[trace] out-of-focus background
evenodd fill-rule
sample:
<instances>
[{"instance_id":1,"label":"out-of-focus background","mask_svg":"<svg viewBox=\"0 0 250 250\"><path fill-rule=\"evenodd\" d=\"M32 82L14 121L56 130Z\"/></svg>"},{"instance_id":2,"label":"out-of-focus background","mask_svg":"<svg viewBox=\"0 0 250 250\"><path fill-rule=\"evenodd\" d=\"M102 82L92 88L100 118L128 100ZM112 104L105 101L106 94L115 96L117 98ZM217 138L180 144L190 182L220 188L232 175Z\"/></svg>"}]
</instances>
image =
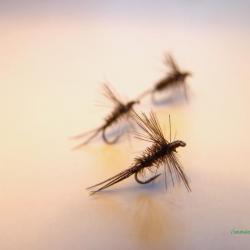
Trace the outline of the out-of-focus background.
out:
<instances>
[{"instance_id":1,"label":"out-of-focus background","mask_svg":"<svg viewBox=\"0 0 250 250\"><path fill-rule=\"evenodd\" d=\"M249 157L250 149L248 132L250 125L249 111L250 101L250 29L250 1L74 1L0 1L0 161L0 250L45 250L142 249L250 249L250 234L235 234L235 230L250 230L250 170ZM165 52L170 52L176 59L181 68L193 71L193 77L188 79L190 98L188 104L184 101L153 106L148 97L137 107L137 111L154 109L162 123L168 129L168 113L172 118L172 130L177 132L177 138L185 141L187 146L178 150L178 155L191 183L192 192L188 193L182 184L166 193L163 178L149 185L141 186L131 178L96 196L89 196L85 188L128 167L133 159L146 145L135 140L125 139L115 146L107 146L98 140L78 151L70 150L78 142L68 139L73 135L97 127L112 107L99 107L106 102L100 93L102 81L109 81L121 96L130 99L151 86L165 74L166 69L162 62Z\"/></svg>"}]
</instances>

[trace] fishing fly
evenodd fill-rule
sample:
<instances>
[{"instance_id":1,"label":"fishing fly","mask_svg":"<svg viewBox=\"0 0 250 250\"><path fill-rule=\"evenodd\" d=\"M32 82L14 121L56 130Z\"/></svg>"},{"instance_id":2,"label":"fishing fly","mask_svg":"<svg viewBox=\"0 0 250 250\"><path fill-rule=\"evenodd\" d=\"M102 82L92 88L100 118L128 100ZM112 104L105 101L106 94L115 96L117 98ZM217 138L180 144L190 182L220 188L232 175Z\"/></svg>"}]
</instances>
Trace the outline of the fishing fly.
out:
<instances>
[{"instance_id":1,"label":"fishing fly","mask_svg":"<svg viewBox=\"0 0 250 250\"><path fill-rule=\"evenodd\" d=\"M186 99L188 99L187 90L186 78L192 75L190 72L186 71L181 71L177 64L171 55L167 54L165 57L165 64L170 68L170 72L167 73L165 77L160 80L151 88L139 96L139 100L140 99L149 94L151 94L151 96L153 103L157 103L155 95L158 93L162 92L164 90L168 90L173 88L174 87L180 87L183 89L184 93Z\"/></svg>"},{"instance_id":2,"label":"fishing fly","mask_svg":"<svg viewBox=\"0 0 250 250\"><path fill-rule=\"evenodd\" d=\"M168 187L167 180L167 176L171 176L171 180L173 187L175 184L175 182L183 182L188 191L191 191L191 189L186 175L176 156L176 151L178 147L185 147L186 143L180 140L171 141L171 121L169 115L170 133L170 142L166 139L160 126L159 121L155 114L152 111L149 116L149 117L144 113L140 116L134 112L134 116L138 125L142 129L143 133L137 133L137 138L144 141L151 143L151 145L144 150L140 156L135 158L133 163L132 163L131 167L119 173L114 176L86 189L91 190L91 194L94 194L124 180L133 175L134 175L135 181L141 184L146 184L151 182L157 178L162 174L157 172L160 166L164 166L164 170L165 182L166 190ZM141 176L145 173L146 169L153 173L153 176L148 178L147 180L141 179Z\"/></svg>"},{"instance_id":3,"label":"fishing fly","mask_svg":"<svg viewBox=\"0 0 250 250\"><path fill-rule=\"evenodd\" d=\"M103 141L108 144L112 144L116 143L119 139L121 137L122 133L118 134L113 140L109 139L108 138L106 134L107 129L109 128L123 119L130 119L133 109L134 105L139 103L139 100L133 100L125 103L118 99L118 98L106 83L103 86L103 92L104 96L114 104L114 107L111 113L104 119L104 124L99 127L90 131L74 136L73 139L81 139L86 138L83 142L76 146L75 149L76 149L80 148L88 143L92 140L100 133L102 134Z\"/></svg>"}]
</instances>

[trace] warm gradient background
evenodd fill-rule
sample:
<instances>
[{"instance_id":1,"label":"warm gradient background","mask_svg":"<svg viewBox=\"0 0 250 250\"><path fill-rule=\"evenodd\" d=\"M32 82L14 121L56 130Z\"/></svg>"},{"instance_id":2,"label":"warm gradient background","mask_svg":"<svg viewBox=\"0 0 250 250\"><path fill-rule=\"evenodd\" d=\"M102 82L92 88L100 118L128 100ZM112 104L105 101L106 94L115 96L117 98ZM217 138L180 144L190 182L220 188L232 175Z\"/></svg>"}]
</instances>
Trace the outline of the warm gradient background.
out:
<instances>
[{"instance_id":1,"label":"warm gradient background","mask_svg":"<svg viewBox=\"0 0 250 250\"><path fill-rule=\"evenodd\" d=\"M250 116L250 1L244 1L88 1L0 1L0 228L0 250L26 250L159 249L250 249L250 235L231 235L231 229L250 229L250 158L249 132ZM162 123L168 126L168 113L172 116L173 129L177 131L177 137L187 142L187 147L179 149L179 156L191 181L192 193L188 193L182 185L166 193L161 180L147 186L139 186L132 178L95 197L88 196L85 188L127 167L133 158L145 145L132 140L131 144L126 140L115 146L106 146L99 142L90 145L79 151L71 151L74 142L67 139L72 135L98 126L109 109L98 107L96 103L104 103L100 93L100 84L104 79L109 80L117 91L127 98L132 98L150 86L164 74L165 69L162 64L163 54L167 51L173 54L182 68L191 70L195 76L188 81L191 92L190 103L183 102L172 105L154 107ZM148 99L137 110L149 110L151 106Z\"/></svg>"}]
</instances>

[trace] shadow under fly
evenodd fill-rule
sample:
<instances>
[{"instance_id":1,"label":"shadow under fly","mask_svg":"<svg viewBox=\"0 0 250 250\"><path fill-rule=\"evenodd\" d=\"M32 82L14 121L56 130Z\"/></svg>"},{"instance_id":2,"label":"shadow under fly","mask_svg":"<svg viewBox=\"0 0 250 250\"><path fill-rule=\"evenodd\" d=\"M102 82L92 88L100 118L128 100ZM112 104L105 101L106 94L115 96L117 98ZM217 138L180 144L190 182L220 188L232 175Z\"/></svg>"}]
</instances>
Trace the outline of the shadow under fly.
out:
<instances>
[{"instance_id":1,"label":"shadow under fly","mask_svg":"<svg viewBox=\"0 0 250 250\"><path fill-rule=\"evenodd\" d=\"M115 132L115 138L111 139L108 138L107 134L107 130L111 128L111 127L119 122L123 119L124 119L128 121L130 120L134 105L139 103L139 101L137 100L133 100L125 103L118 99L118 98L106 83L103 86L103 92L104 96L114 104L114 107L110 114L104 119L104 124L99 127L87 132L74 136L73 139L85 139L83 142L78 145L74 147L74 149L78 149L87 144L92 140L100 133L102 134L103 141L108 144L112 144L116 143L124 132L124 129L117 134Z\"/></svg>"},{"instance_id":2,"label":"shadow under fly","mask_svg":"<svg viewBox=\"0 0 250 250\"><path fill-rule=\"evenodd\" d=\"M134 175L136 182L142 184L146 184L151 182L161 175L157 173L160 166L164 166L164 172L166 190L168 188L167 179L169 175L173 186L174 186L176 182L183 182L188 191L191 191L188 180L176 156L176 149L179 147L185 147L186 143L180 140L171 141L171 123L169 115L170 133L170 142L166 139L161 128L158 120L155 114L151 112L148 118L144 112L141 117L134 112L134 117L139 127L142 129L143 133L137 133L136 138L152 143L144 150L141 155L135 158L133 163L131 167L121 172L116 175L101 182L86 189L92 190L90 194L95 194L95 193L107 188L133 175ZM153 173L153 177L151 177L146 180L142 180L141 177L145 171L145 169Z\"/></svg>"},{"instance_id":3,"label":"shadow under fly","mask_svg":"<svg viewBox=\"0 0 250 250\"><path fill-rule=\"evenodd\" d=\"M165 57L165 64L170 68L170 72L167 73L166 76L159 81L151 88L140 95L138 99L142 99L144 97L149 94L151 94L151 98L153 103L156 104L160 104L164 102L161 100L157 100L156 95L161 93L165 90L171 91L176 90L182 87L186 100L188 100L188 95L186 79L187 77L192 75L190 72L186 71L181 71L178 66L177 64L171 55L167 54Z\"/></svg>"}]
</instances>

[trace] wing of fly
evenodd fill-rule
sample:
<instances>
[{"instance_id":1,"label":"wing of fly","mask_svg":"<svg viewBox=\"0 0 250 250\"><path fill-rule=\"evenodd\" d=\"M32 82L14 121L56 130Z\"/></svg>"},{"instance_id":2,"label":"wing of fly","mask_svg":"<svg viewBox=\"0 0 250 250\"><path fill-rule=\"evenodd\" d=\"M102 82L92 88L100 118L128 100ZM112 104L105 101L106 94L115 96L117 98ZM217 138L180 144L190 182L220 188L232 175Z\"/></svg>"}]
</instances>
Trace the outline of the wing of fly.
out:
<instances>
[{"instance_id":1,"label":"wing of fly","mask_svg":"<svg viewBox=\"0 0 250 250\"><path fill-rule=\"evenodd\" d=\"M178 66L173 58L170 54L167 54L165 57L165 63L170 66L173 71L178 71L176 72L180 71Z\"/></svg>"},{"instance_id":2,"label":"wing of fly","mask_svg":"<svg viewBox=\"0 0 250 250\"><path fill-rule=\"evenodd\" d=\"M107 84L103 84L103 92L104 96L114 104L117 105L121 105L122 103L115 95L113 91L111 89Z\"/></svg>"},{"instance_id":3,"label":"wing of fly","mask_svg":"<svg viewBox=\"0 0 250 250\"><path fill-rule=\"evenodd\" d=\"M165 138L161 127L158 119L154 112L151 111L149 117L144 113L140 116L135 112L134 111L134 115L136 122L141 129L142 129L144 133L142 134L138 134L137 138L155 143L168 143L168 142Z\"/></svg>"}]
</instances>

